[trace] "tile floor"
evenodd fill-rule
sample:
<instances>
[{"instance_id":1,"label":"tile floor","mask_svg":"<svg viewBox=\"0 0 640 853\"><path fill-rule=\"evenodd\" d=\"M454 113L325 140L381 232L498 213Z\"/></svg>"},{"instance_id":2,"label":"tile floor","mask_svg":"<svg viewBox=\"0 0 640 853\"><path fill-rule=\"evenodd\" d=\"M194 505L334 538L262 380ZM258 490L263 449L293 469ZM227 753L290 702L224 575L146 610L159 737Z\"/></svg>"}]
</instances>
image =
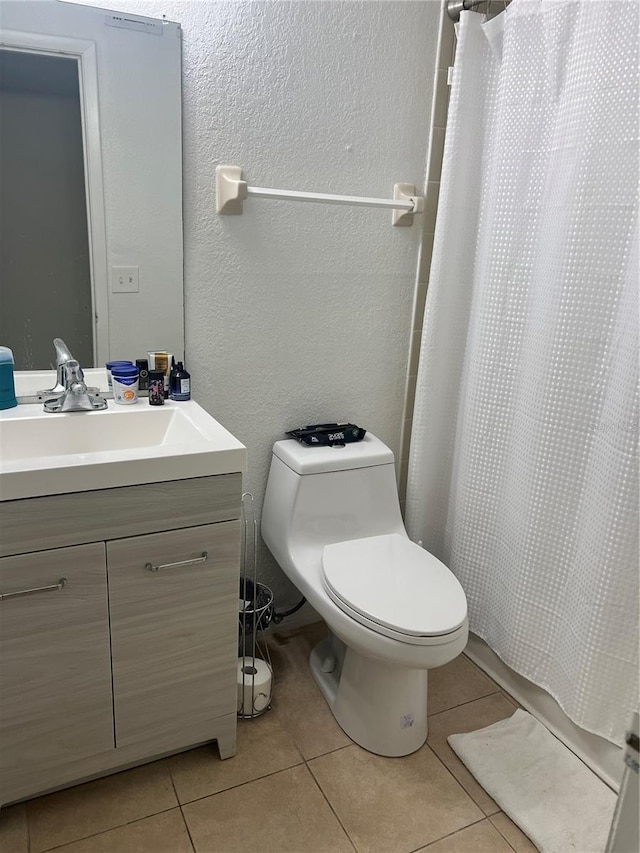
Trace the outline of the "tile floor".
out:
<instances>
[{"instance_id":1,"label":"tile floor","mask_svg":"<svg viewBox=\"0 0 640 853\"><path fill-rule=\"evenodd\" d=\"M286 853L411 853L418 850L434 853L528 853L536 849L469 774L446 743L447 734L478 729L513 714L516 703L464 656L430 673L430 732L427 744L411 756L395 760L372 755L351 742L335 722L312 679L307 664L310 649L325 632L321 624L274 636L270 644L275 674L274 709L254 721L239 721L237 756L222 763L212 745L0 810L0 850L4 853L132 853Z\"/></svg>"}]
</instances>

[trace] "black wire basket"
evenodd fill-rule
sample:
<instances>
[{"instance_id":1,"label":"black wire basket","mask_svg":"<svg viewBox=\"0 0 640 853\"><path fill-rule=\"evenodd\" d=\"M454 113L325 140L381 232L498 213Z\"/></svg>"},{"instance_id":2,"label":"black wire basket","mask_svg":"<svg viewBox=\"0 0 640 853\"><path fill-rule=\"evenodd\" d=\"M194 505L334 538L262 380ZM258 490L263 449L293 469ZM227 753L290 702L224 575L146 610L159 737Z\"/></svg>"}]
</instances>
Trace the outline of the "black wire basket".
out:
<instances>
[{"instance_id":1,"label":"black wire basket","mask_svg":"<svg viewBox=\"0 0 640 853\"><path fill-rule=\"evenodd\" d=\"M267 630L272 620L274 609L273 602L274 598L272 590L266 585L241 575L239 590L239 640L251 636L254 632Z\"/></svg>"}]
</instances>

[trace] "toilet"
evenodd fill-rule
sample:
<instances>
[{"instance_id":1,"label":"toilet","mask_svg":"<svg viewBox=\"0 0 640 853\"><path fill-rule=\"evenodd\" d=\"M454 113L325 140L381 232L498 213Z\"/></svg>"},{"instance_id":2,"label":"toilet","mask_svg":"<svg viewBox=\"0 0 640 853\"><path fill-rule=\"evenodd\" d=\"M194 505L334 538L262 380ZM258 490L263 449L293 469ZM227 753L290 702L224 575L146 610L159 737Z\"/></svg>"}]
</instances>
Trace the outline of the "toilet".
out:
<instances>
[{"instance_id":1,"label":"toilet","mask_svg":"<svg viewBox=\"0 0 640 853\"><path fill-rule=\"evenodd\" d=\"M312 447L287 439L274 444L263 510L261 530L264 541L283 571L328 625L329 635L310 652L311 672L339 725L352 740L371 752L386 756L404 756L420 748L427 738L427 671L451 661L464 650L468 636L467 601L460 583L443 563L408 538L400 513L393 452L369 432L362 441L339 447Z\"/></svg>"}]
</instances>

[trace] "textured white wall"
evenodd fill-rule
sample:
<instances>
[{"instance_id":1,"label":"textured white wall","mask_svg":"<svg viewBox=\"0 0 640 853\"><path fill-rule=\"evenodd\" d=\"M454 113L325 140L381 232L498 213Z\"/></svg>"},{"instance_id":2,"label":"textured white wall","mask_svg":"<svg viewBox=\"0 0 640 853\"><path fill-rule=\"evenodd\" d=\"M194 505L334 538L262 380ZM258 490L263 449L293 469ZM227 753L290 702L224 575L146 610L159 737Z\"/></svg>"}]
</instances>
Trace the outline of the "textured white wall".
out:
<instances>
[{"instance_id":1,"label":"textured white wall","mask_svg":"<svg viewBox=\"0 0 640 853\"><path fill-rule=\"evenodd\" d=\"M421 226L392 228L390 212L259 200L247 201L242 217L219 217L215 211L215 168L220 162L241 165L250 184L302 190L389 196L395 181L408 181L423 187L440 4L434 0L410 2L163 2L122 0L117 7L181 22L183 28L184 212L186 350L195 398L248 446L250 467L244 483L261 506L273 442L288 428L322 420L350 419L366 427L398 451ZM287 604L297 596L267 554L260 554L260 572Z\"/></svg>"}]
</instances>

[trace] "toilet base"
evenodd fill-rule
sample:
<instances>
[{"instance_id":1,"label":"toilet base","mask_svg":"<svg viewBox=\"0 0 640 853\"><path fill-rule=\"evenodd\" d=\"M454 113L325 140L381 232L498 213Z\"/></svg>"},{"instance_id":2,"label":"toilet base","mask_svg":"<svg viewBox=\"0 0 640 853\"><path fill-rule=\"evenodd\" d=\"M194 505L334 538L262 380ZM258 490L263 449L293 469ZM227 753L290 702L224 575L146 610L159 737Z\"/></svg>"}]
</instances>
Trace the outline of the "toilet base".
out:
<instances>
[{"instance_id":1,"label":"toilet base","mask_svg":"<svg viewBox=\"0 0 640 853\"><path fill-rule=\"evenodd\" d=\"M376 754L393 757L407 755L417 750L425 743L427 735L427 669L407 669L362 656L331 634L313 649L310 656L310 664L313 677L327 702L336 720L348 736L365 749Z\"/></svg>"}]
</instances>

